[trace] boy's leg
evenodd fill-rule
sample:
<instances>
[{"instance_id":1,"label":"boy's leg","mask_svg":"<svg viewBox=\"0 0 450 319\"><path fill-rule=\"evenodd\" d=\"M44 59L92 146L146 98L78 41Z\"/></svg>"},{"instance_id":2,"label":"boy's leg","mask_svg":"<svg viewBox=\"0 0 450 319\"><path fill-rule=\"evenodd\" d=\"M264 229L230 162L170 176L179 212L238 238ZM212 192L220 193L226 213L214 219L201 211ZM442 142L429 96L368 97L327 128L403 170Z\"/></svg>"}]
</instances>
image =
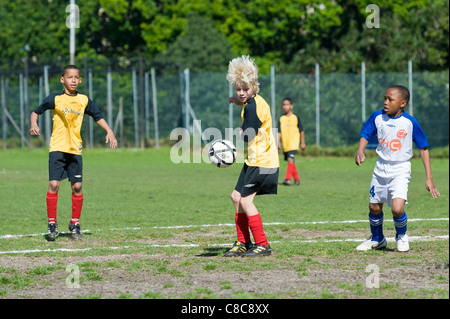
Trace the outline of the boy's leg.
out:
<instances>
[{"instance_id":1,"label":"boy's leg","mask_svg":"<svg viewBox=\"0 0 450 319\"><path fill-rule=\"evenodd\" d=\"M71 223L74 224L78 223L80 218L83 202L82 183L80 182L74 182L76 183L71 183L72 189L72 214Z\"/></svg>"},{"instance_id":2,"label":"boy's leg","mask_svg":"<svg viewBox=\"0 0 450 319\"><path fill-rule=\"evenodd\" d=\"M248 222L248 219L240 203L241 195L237 190L233 190L231 196L235 209L236 214L235 215L235 219L237 234L238 241L245 244L249 244L251 241Z\"/></svg>"},{"instance_id":3,"label":"boy's leg","mask_svg":"<svg viewBox=\"0 0 450 319\"><path fill-rule=\"evenodd\" d=\"M58 193L60 185L60 181L56 180L53 180L49 181L49 186L47 192L46 201L47 205L47 209L48 223L55 222L56 224L57 220L57 209Z\"/></svg>"},{"instance_id":4,"label":"boy's leg","mask_svg":"<svg viewBox=\"0 0 450 319\"><path fill-rule=\"evenodd\" d=\"M383 204L381 203L369 203L369 220L371 232L371 237L356 247L356 250L363 251L374 249L381 249L386 247L387 243L383 233L383 210L382 212Z\"/></svg>"},{"instance_id":5,"label":"boy's leg","mask_svg":"<svg viewBox=\"0 0 450 319\"><path fill-rule=\"evenodd\" d=\"M247 215L249 227L252 233L256 244L258 245L267 246L269 245L265 234L263 228L261 217L256 207L253 202L256 192L247 196L242 196L240 202L245 213Z\"/></svg>"},{"instance_id":6,"label":"boy's leg","mask_svg":"<svg viewBox=\"0 0 450 319\"><path fill-rule=\"evenodd\" d=\"M394 198L392 201L392 209L394 224L396 231L396 236L395 238L397 243L397 247L398 251L409 251L409 242L408 238L406 234L407 228L407 215L404 209L405 204L405 200L401 198Z\"/></svg>"}]
</instances>

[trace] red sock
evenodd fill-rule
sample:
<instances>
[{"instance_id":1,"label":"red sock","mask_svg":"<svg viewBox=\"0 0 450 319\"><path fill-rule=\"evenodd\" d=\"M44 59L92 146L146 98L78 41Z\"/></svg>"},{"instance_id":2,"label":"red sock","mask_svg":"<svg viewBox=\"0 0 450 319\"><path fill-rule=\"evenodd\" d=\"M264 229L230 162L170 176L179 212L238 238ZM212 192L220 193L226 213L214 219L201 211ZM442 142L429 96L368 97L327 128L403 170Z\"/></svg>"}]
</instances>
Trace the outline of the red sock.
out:
<instances>
[{"instance_id":1,"label":"red sock","mask_svg":"<svg viewBox=\"0 0 450 319\"><path fill-rule=\"evenodd\" d=\"M249 216L248 219L248 224L251 230L254 239L256 244L266 246L268 246L268 242L265 234L263 228L263 226L260 214L256 214L258 215Z\"/></svg>"},{"instance_id":2,"label":"red sock","mask_svg":"<svg viewBox=\"0 0 450 319\"><path fill-rule=\"evenodd\" d=\"M71 223L75 224L75 223L79 222L79 220L81 213L83 201L83 194L79 195L72 194L72 214Z\"/></svg>"},{"instance_id":3,"label":"red sock","mask_svg":"<svg viewBox=\"0 0 450 319\"><path fill-rule=\"evenodd\" d=\"M236 213L235 218L236 227L237 231L237 237L239 242L244 243L250 243L251 239L250 238L248 219L245 213Z\"/></svg>"},{"instance_id":4,"label":"red sock","mask_svg":"<svg viewBox=\"0 0 450 319\"><path fill-rule=\"evenodd\" d=\"M287 180L291 180L292 175L293 171L292 163L288 163L285 179Z\"/></svg>"},{"instance_id":5,"label":"red sock","mask_svg":"<svg viewBox=\"0 0 450 319\"><path fill-rule=\"evenodd\" d=\"M57 213L57 209L58 193L53 193L47 192L46 200L47 204L47 210L48 222L57 222L57 217L56 219Z\"/></svg>"},{"instance_id":6,"label":"red sock","mask_svg":"<svg viewBox=\"0 0 450 319\"><path fill-rule=\"evenodd\" d=\"M293 171L292 169L293 176L295 181L299 181L300 180L299 177L297 169L295 163L292 163L292 165Z\"/></svg>"}]
</instances>

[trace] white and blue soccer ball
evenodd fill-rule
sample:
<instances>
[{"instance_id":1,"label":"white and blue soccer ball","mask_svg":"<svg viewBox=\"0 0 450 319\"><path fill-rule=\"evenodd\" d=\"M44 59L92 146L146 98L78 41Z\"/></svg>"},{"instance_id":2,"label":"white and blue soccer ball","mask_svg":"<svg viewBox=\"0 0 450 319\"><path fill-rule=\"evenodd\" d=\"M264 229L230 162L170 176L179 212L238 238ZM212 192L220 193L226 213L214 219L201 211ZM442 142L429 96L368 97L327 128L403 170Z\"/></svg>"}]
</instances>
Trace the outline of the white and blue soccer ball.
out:
<instances>
[{"instance_id":1,"label":"white and blue soccer ball","mask_svg":"<svg viewBox=\"0 0 450 319\"><path fill-rule=\"evenodd\" d=\"M209 148L208 153L210 162L214 165L220 168L224 168L230 166L235 162L236 158L236 148L232 142L227 140L219 139L212 142Z\"/></svg>"}]
</instances>

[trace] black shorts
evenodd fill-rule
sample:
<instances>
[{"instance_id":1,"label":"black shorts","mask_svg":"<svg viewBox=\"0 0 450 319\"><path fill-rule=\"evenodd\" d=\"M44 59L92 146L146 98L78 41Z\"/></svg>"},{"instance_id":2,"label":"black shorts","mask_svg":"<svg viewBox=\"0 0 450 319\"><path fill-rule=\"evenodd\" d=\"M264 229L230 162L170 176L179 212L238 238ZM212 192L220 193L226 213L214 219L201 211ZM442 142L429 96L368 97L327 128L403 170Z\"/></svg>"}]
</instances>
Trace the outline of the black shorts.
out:
<instances>
[{"instance_id":1,"label":"black shorts","mask_svg":"<svg viewBox=\"0 0 450 319\"><path fill-rule=\"evenodd\" d=\"M286 162L289 159L287 158L291 158L295 159L295 156L297 152L297 150L291 150L293 151L284 152L284 158Z\"/></svg>"},{"instance_id":2,"label":"black shorts","mask_svg":"<svg viewBox=\"0 0 450 319\"><path fill-rule=\"evenodd\" d=\"M49 153L49 180L56 180L60 181L68 178L70 182L82 182L82 156L63 152L56 151Z\"/></svg>"},{"instance_id":3,"label":"black shorts","mask_svg":"<svg viewBox=\"0 0 450 319\"><path fill-rule=\"evenodd\" d=\"M256 195L271 194L277 194L278 178L279 172L279 168L268 168L248 166L247 164L244 164L235 187L235 190L241 194L241 196L247 196L256 192Z\"/></svg>"}]
</instances>

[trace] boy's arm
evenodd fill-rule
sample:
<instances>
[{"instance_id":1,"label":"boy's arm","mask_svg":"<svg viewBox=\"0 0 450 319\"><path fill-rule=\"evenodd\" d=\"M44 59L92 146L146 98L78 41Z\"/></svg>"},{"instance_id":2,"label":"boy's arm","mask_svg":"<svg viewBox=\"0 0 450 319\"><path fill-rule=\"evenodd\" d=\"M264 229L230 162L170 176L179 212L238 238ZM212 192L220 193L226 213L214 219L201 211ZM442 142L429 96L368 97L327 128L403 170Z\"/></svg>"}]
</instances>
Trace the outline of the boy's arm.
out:
<instances>
[{"instance_id":1,"label":"boy's arm","mask_svg":"<svg viewBox=\"0 0 450 319\"><path fill-rule=\"evenodd\" d=\"M368 144L368 140L362 137L361 136L360 140L356 154L355 161L356 165L360 166L365 160L364 150Z\"/></svg>"},{"instance_id":2,"label":"boy's arm","mask_svg":"<svg viewBox=\"0 0 450 319\"><path fill-rule=\"evenodd\" d=\"M113 132L105 120L103 118L99 120L98 119L97 124L101 127L107 132L106 139L106 143L110 143L111 148L116 148L118 144L114 134Z\"/></svg>"},{"instance_id":3,"label":"boy's arm","mask_svg":"<svg viewBox=\"0 0 450 319\"><path fill-rule=\"evenodd\" d=\"M29 131L31 135L40 136L40 129L38 125L37 120L39 116L40 115L33 111L31 114L30 119L30 124L31 126Z\"/></svg>"},{"instance_id":4,"label":"boy's arm","mask_svg":"<svg viewBox=\"0 0 450 319\"><path fill-rule=\"evenodd\" d=\"M420 153L422 161L423 162L426 174L426 188L430 193L433 198L435 198L440 197L440 193L434 184L431 169L431 165L429 151L427 147L420 149Z\"/></svg>"},{"instance_id":5,"label":"boy's arm","mask_svg":"<svg viewBox=\"0 0 450 319\"><path fill-rule=\"evenodd\" d=\"M277 145L278 149L281 149L281 142L280 144L281 133L279 132L277 132Z\"/></svg>"},{"instance_id":6,"label":"boy's arm","mask_svg":"<svg viewBox=\"0 0 450 319\"><path fill-rule=\"evenodd\" d=\"M303 130L300 132L301 144L300 146L302 150L305 150L306 148L305 139L305 135Z\"/></svg>"}]
</instances>

